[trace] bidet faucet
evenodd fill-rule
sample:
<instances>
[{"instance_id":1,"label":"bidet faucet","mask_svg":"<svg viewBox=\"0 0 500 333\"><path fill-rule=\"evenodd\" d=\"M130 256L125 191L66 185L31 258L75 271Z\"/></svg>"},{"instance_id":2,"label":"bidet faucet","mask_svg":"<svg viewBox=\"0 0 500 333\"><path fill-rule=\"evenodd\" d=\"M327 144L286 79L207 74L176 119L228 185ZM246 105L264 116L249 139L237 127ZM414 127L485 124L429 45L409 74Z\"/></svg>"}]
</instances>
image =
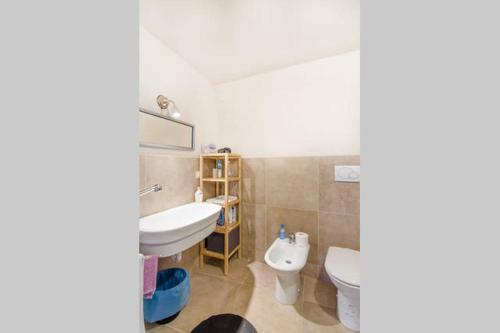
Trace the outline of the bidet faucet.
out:
<instances>
[{"instance_id":1,"label":"bidet faucet","mask_svg":"<svg viewBox=\"0 0 500 333\"><path fill-rule=\"evenodd\" d=\"M289 244L293 244L291 243L295 244L296 242L296 238L294 233L290 233L289 236Z\"/></svg>"},{"instance_id":2,"label":"bidet faucet","mask_svg":"<svg viewBox=\"0 0 500 333\"><path fill-rule=\"evenodd\" d=\"M152 186L139 191L139 197L140 197L149 193L153 192L157 192L162 191L162 186L158 184L156 184Z\"/></svg>"}]
</instances>

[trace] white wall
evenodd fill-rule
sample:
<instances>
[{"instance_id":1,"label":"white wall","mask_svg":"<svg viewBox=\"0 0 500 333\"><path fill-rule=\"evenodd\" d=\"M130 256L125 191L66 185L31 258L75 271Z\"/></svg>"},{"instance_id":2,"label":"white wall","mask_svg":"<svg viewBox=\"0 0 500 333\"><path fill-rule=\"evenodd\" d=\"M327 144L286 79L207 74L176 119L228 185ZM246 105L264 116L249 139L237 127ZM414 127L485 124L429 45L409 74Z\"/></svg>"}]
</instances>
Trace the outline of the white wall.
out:
<instances>
[{"instance_id":1,"label":"white wall","mask_svg":"<svg viewBox=\"0 0 500 333\"><path fill-rule=\"evenodd\" d=\"M201 143L217 143L218 130L217 113L215 108L214 89L213 85L190 65L176 54L158 39L142 27L140 27L140 67L139 100L140 106L153 111L160 111L156 101L157 95L162 94L175 101L176 105L181 113L181 120L195 125L195 152L182 152L171 150L156 149L157 152L162 152L167 154L193 156L199 153Z\"/></svg>"},{"instance_id":2,"label":"white wall","mask_svg":"<svg viewBox=\"0 0 500 333\"><path fill-rule=\"evenodd\" d=\"M162 94L174 100L182 114L181 120L195 124L195 152L181 152L170 150L155 150L167 154L193 156L198 154L201 143L214 143L220 146L227 146L246 157L349 155L359 155L360 130L359 125L360 96L359 77L359 51L354 51L261 74L215 86L157 38L141 27L140 32L140 106L152 110L159 110L155 96Z\"/></svg>"},{"instance_id":3,"label":"white wall","mask_svg":"<svg viewBox=\"0 0 500 333\"><path fill-rule=\"evenodd\" d=\"M359 69L360 50L297 65L231 82L216 85L217 107L219 114L220 145L230 146L235 151L246 157L337 155L357 155L360 151L360 84Z\"/></svg>"}]
</instances>

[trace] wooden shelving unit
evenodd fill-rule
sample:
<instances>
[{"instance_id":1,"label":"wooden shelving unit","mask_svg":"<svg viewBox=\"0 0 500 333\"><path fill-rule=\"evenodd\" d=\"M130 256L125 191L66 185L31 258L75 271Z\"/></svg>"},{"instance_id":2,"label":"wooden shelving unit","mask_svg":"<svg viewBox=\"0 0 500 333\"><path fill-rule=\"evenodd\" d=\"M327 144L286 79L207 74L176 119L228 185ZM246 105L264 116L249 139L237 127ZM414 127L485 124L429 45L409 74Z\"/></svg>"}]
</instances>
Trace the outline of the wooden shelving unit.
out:
<instances>
[{"instance_id":1,"label":"wooden shelving unit","mask_svg":"<svg viewBox=\"0 0 500 333\"><path fill-rule=\"evenodd\" d=\"M242 211L240 203L242 196L242 174L241 155L230 153L219 153L217 154L204 154L200 155L200 187L203 191L205 197L205 186L214 186L213 191L216 197L220 195L224 195L225 199L222 206L225 210L224 215L224 226L217 225L215 231L207 239L200 242L200 254L199 263L201 269L204 265L204 257L213 257L224 261L224 274L228 276L229 270L229 258L235 254L241 258L241 250L242 234L241 223ZM211 238L217 238L222 236L223 240L223 251L220 252L211 250L206 247L206 241ZM211 172L210 166L215 166L217 160L222 160L223 173L223 177L219 178L213 178ZM229 216L227 208L237 205L237 220L231 223L227 220ZM236 195L237 199L229 201L228 197L230 194L230 186L234 185L235 183L237 187L237 192L231 195ZM237 165L236 170L231 170L237 174L229 175L230 170L229 165L236 161ZM238 241L234 248L230 249L230 242L235 236ZM209 198L204 197L205 201Z\"/></svg>"},{"instance_id":2,"label":"wooden shelving unit","mask_svg":"<svg viewBox=\"0 0 500 333\"><path fill-rule=\"evenodd\" d=\"M202 181L205 182L218 182L223 183L227 181L228 182L238 181L241 179L238 177L228 177L228 179L220 178L203 178Z\"/></svg>"}]
</instances>

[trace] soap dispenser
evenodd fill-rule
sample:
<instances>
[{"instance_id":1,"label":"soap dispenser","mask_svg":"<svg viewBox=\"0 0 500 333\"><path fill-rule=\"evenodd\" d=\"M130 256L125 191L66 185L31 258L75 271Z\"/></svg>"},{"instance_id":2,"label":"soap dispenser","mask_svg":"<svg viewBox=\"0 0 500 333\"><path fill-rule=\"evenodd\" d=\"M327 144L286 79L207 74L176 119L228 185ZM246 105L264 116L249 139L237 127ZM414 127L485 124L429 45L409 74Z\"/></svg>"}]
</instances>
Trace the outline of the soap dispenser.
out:
<instances>
[{"instance_id":1,"label":"soap dispenser","mask_svg":"<svg viewBox=\"0 0 500 333\"><path fill-rule=\"evenodd\" d=\"M203 200L203 192L202 192L200 187L198 186L196 191L195 194L195 202L202 202Z\"/></svg>"},{"instance_id":2,"label":"soap dispenser","mask_svg":"<svg viewBox=\"0 0 500 333\"><path fill-rule=\"evenodd\" d=\"M281 224L279 233L279 237L282 241L283 240L286 238L286 233L285 229L284 224Z\"/></svg>"}]
</instances>

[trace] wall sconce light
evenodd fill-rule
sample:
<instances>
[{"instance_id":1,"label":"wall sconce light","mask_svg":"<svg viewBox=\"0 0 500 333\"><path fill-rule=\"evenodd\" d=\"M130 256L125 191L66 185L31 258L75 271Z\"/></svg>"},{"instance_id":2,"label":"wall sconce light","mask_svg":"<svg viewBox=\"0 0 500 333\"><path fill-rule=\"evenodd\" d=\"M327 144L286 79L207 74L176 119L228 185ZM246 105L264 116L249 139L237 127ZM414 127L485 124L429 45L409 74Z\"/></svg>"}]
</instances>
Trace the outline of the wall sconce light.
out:
<instances>
[{"instance_id":1,"label":"wall sconce light","mask_svg":"<svg viewBox=\"0 0 500 333\"><path fill-rule=\"evenodd\" d=\"M157 98L157 102L161 109L163 114L163 110L167 110L167 115L172 118L176 118L174 119L180 118L180 114L176 107L175 103L171 100L162 95L158 95Z\"/></svg>"}]
</instances>

